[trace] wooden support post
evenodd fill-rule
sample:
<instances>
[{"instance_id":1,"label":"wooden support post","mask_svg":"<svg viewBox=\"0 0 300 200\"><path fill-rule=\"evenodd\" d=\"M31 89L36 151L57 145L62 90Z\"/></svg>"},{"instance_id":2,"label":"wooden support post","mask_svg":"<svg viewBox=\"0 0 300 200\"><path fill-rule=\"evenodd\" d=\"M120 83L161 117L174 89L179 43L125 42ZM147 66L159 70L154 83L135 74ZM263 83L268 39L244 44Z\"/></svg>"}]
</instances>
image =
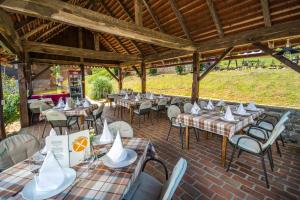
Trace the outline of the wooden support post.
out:
<instances>
[{"instance_id":1,"label":"wooden support post","mask_svg":"<svg viewBox=\"0 0 300 200\"><path fill-rule=\"evenodd\" d=\"M27 53L25 53L25 62L26 64L25 69L25 73L27 82L27 86L29 91L29 96L30 96L33 94L32 79L31 73L32 75L31 68L31 62L29 60L29 54Z\"/></svg>"},{"instance_id":2,"label":"wooden support post","mask_svg":"<svg viewBox=\"0 0 300 200\"><path fill-rule=\"evenodd\" d=\"M4 99L2 87L2 72L0 67L0 140L3 140L6 136L4 124L4 120L3 105L4 107L3 102L4 104L3 99Z\"/></svg>"},{"instance_id":3,"label":"wooden support post","mask_svg":"<svg viewBox=\"0 0 300 200\"><path fill-rule=\"evenodd\" d=\"M144 93L146 92L146 68L145 63L143 60L141 63L141 92Z\"/></svg>"},{"instance_id":4,"label":"wooden support post","mask_svg":"<svg viewBox=\"0 0 300 200\"><path fill-rule=\"evenodd\" d=\"M121 91L123 87L122 82L123 84L123 74L122 69L120 66L118 69L118 81L119 91Z\"/></svg>"},{"instance_id":5,"label":"wooden support post","mask_svg":"<svg viewBox=\"0 0 300 200\"><path fill-rule=\"evenodd\" d=\"M199 61L199 54L198 52L194 52L193 55L193 74L192 91L191 101L193 104L196 100L197 103L199 96L199 82L198 78L200 70Z\"/></svg>"},{"instance_id":6,"label":"wooden support post","mask_svg":"<svg viewBox=\"0 0 300 200\"><path fill-rule=\"evenodd\" d=\"M27 65L23 63L24 59L22 59L20 64L18 64L18 71L17 69L18 75L19 92L20 98L20 120L21 128L23 128L29 126L29 116L27 98L27 90L25 72L25 65Z\"/></svg>"},{"instance_id":7,"label":"wooden support post","mask_svg":"<svg viewBox=\"0 0 300 200\"><path fill-rule=\"evenodd\" d=\"M85 98L85 78L84 65L82 64L80 64L81 77L82 85L82 98Z\"/></svg>"}]
</instances>

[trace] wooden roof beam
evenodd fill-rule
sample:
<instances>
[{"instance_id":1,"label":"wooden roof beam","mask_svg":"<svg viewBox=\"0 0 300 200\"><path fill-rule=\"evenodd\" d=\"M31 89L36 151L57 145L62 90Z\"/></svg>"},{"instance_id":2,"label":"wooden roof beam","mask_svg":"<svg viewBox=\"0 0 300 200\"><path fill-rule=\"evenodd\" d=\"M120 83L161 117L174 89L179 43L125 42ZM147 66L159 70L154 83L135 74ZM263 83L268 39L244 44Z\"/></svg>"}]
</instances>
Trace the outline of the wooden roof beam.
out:
<instances>
[{"instance_id":1,"label":"wooden roof beam","mask_svg":"<svg viewBox=\"0 0 300 200\"><path fill-rule=\"evenodd\" d=\"M98 51L80 48L70 47L58 45L36 42L24 41L23 44L24 49L28 52L42 53L47 54L61 55L65 56L69 56L94 59L106 60L125 61L137 61L141 58L135 55L131 55L119 54L110 52L102 51Z\"/></svg>"},{"instance_id":2,"label":"wooden roof beam","mask_svg":"<svg viewBox=\"0 0 300 200\"><path fill-rule=\"evenodd\" d=\"M300 73L300 66L297 64L293 62L281 55L277 55L275 51L274 53L274 50L270 49L268 46L263 44L259 42L255 43L253 43L253 45L267 54L271 56L279 61L285 65L289 67L295 71L299 73Z\"/></svg>"},{"instance_id":3,"label":"wooden roof beam","mask_svg":"<svg viewBox=\"0 0 300 200\"><path fill-rule=\"evenodd\" d=\"M58 24L52 27L48 30L46 31L42 34L36 39L35 40L35 41L39 41L40 40L50 33L54 30L60 27L63 27L65 25L63 24Z\"/></svg>"},{"instance_id":4,"label":"wooden roof beam","mask_svg":"<svg viewBox=\"0 0 300 200\"><path fill-rule=\"evenodd\" d=\"M51 64L68 65L78 65L82 64L86 66L108 66L115 67L117 63L118 65L119 63L120 62L112 63L106 63L104 60L102 63L98 63L85 61L84 62L76 61L64 60L48 59L30 58L30 62L35 63L44 63Z\"/></svg>"},{"instance_id":5,"label":"wooden roof beam","mask_svg":"<svg viewBox=\"0 0 300 200\"><path fill-rule=\"evenodd\" d=\"M149 5L146 0L142 0L147 10L154 21L156 25L161 32L165 32L165 31L162 27L161 23L160 23L158 18L154 13L150 6Z\"/></svg>"},{"instance_id":6,"label":"wooden roof beam","mask_svg":"<svg viewBox=\"0 0 300 200\"><path fill-rule=\"evenodd\" d=\"M219 37L221 38L225 35L224 34L221 23L220 22L218 15L215 8L214 4L212 0L206 0L211 16L216 27Z\"/></svg>"},{"instance_id":7,"label":"wooden roof beam","mask_svg":"<svg viewBox=\"0 0 300 200\"><path fill-rule=\"evenodd\" d=\"M186 36L190 41L191 39L191 38L190 34L186 25L183 17L179 10L179 9L175 1L173 0L169 0L169 2L174 13L175 13L176 17L180 24Z\"/></svg>"},{"instance_id":8,"label":"wooden roof beam","mask_svg":"<svg viewBox=\"0 0 300 200\"><path fill-rule=\"evenodd\" d=\"M23 50L21 45L19 37L16 31L15 32L13 21L12 21L10 16L4 10L0 9L0 39L5 46L7 48L12 52L18 54L16 55L20 55L21 51Z\"/></svg>"},{"instance_id":9,"label":"wooden roof beam","mask_svg":"<svg viewBox=\"0 0 300 200\"><path fill-rule=\"evenodd\" d=\"M135 16L135 21L136 25L141 26L143 26L143 9L142 5L143 5L141 0L134 0L134 4Z\"/></svg>"},{"instance_id":10,"label":"wooden roof beam","mask_svg":"<svg viewBox=\"0 0 300 200\"><path fill-rule=\"evenodd\" d=\"M139 70L138 70L136 66L132 66L132 68L141 79L141 74Z\"/></svg>"},{"instance_id":11,"label":"wooden roof beam","mask_svg":"<svg viewBox=\"0 0 300 200\"><path fill-rule=\"evenodd\" d=\"M122 0L116 0L121 7L123 11L124 11L129 18L130 20L134 22L134 19L130 14L128 10L125 5L120 1Z\"/></svg>"},{"instance_id":12,"label":"wooden roof beam","mask_svg":"<svg viewBox=\"0 0 300 200\"><path fill-rule=\"evenodd\" d=\"M198 81L202 80L211 70L213 70L214 67L218 65L216 64L219 64L233 49L233 47L228 47L230 48L227 48L223 54L210 66L198 77Z\"/></svg>"},{"instance_id":13,"label":"wooden roof beam","mask_svg":"<svg viewBox=\"0 0 300 200\"><path fill-rule=\"evenodd\" d=\"M269 0L261 0L262 12L263 12L265 27L271 27L271 20L269 8Z\"/></svg>"},{"instance_id":14,"label":"wooden roof beam","mask_svg":"<svg viewBox=\"0 0 300 200\"><path fill-rule=\"evenodd\" d=\"M105 68L108 73L116 80L119 82L119 79L110 69L106 68Z\"/></svg>"}]
</instances>

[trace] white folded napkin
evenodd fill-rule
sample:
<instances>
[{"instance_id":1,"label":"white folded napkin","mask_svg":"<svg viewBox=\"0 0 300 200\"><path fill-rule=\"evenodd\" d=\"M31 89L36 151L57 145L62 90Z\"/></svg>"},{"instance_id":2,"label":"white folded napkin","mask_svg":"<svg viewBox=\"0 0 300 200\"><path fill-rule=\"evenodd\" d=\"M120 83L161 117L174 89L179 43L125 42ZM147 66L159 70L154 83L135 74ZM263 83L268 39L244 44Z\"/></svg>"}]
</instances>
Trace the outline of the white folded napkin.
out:
<instances>
[{"instance_id":1,"label":"white folded napkin","mask_svg":"<svg viewBox=\"0 0 300 200\"><path fill-rule=\"evenodd\" d=\"M76 105L79 106L81 105L81 103L78 97L77 97L76 101Z\"/></svg>"},{"instance_id":2,"label":"white folded napkin","mask_svg":"<svg viewBox=\"0 0 300 200\"><path fill-rule=\"evenodd\" d=\"M142 98L141 97L139 92L137 95L138 99Z\"/></svg>"},{"instance_id":3,"label":"white folded napkin","mask_svg":"<svg viewBox=\"0 0 300 200\"><path fill-rule=\"evenodd\" d=\"M195 101L191 110L191 114L197 114L195 115L199 114L200 110L201 110L197 103Z\"/></svg>"},{"instance_id":4,"label":"white folded napkin","mask_svg":"<svg viewBox=\"0 0 300 200\"><path fill-rule=\"evenodd\" d=\"M89 101L85 100L83 104L84 105L82 106L86 108L90 106L90 105Z\"/></svg>"},{"instance_id":5,"label":"white folded napkin","mask_svg":"<svg viewBox=\"0 0 300 200\"><path fill-rule=\"evenodd\" d=\"M248 110L257 110L257 108L254 103L255 102L250 102L247 107Z\"/></svg>"},{"instance_id":6,"label":"white folded napkin","mask_svg":"<svg viewBox=\"0 0 300 200\"><path fill-rule=\"evenodd\" d=\"M237 113L242 115L246 114L246 110L245 110L243 105L241 102L237 110Z\"/></svg>"},{"instance_id":7,"label":"white folded napkin","mask_svg":"<svg viewBox=\"0 0 300 200\"><path fill-rule=\"evenodd\" d=\"M232 114L231 110L229 106L227 106L226 112L224 117L226 120L233 121L235 120L233 115Z\"/></svg>"},{"instance_id":8,"label":"white folded napkin","mask_svg":"<svg viewBox=\"0 0 300 200\"><path fill-rule=\"evenodd\" d=\"M61 98L59 100L57 107L60 108L64 108L65 105L63 100L61 96Z\"/></svg>"},{"instance_id":9,"label":"white folded napkin","mask_svg":"<svg viewBox=\"0 0 300 200\"><path fill-rule=\"evenodd\" d=\"M225 103L222 98L217 104L217 106L225 106Z\"/></svg>"},{"instance_id":10,"label":"white folded napkin","mask_svg":"<svg viewBox=\"0 0 300 200\"><path fill-rule=\"evenodd\" d=\"M54 155L51 151L49 151L39 171L39 175L34 177L36 184L36 190L39 191L49 191L54 190L58 188L63 184L65 177L65 176L64 172Z\"/></svg>"},{"instance_id":11,"label":"white folded napkin","mask_svg":"<svg viewBox=\"0 0 300 200\"><path fill-rule=\"evenodd\" d=\"M71 109L71 108L68 103L66 103L64 109L65 110L67 110Z\"/></svg>"},{"instance_id":12,"label":"white folded napkin","mask_svg":"<svg viewBox=\"0 0 300 200\"><path fill-rule=\"evenodd\" d=\"M164 98L164 97L161 93L159 97L160 98Z\"/></svg>"},{"instance_id":13,"label":"white folded napkin","mask_svg":"<svg viewBox=\"0 0 300 200\"><path fill-rule=\"evenodd\" d=\"M129 99L128 94L126 92L124 99Z\"/></svg>"},{"instance_id":14,"label":"white folded napkin","mask_svg":"<svg viewBox=\"0 0 300 200\"><path fill-rule=\"evenodd\" d=\"M207 105L207 109L212 110L214 109L214 106L212 102L211 101L210 99Z\"/></svg>"},{"instance_id":15,"label":"white folded napkin","mask_svg":"<svg viewBox=\"0 0 300 200\"><path fill-rule=\"evenodd\" d=\"M149 99L154 99L154 97L152 93L151 93L149 97Z\"/></svg>"},{"instance_id":16,"label":"white folded napkin","mask_svg":"<svg viewBox=\"0 0 300 200\"><path fill-rule=\"evenodd\" d=\"M57 136L57 133L56 132L52 127L49 133L49 136ZM46 154L48 152L46 144L43 149L41 151L42 154Z\"/></svg>"},{"instance_id":17,"label":"white folded napkin","mask_svg":"<svg viewBox=\"0 0 300 200\"><path fill-rule=\"evenodd\" d=\"M105 119L104 124L104 125L101 137L100 138L100 142L101 144L105 144L112 143L113 141L113 135L111 133L108 128L107 122Z\"/></svg>"},{"instance_id":18,"label":"white folded napkin","mask_svg":"<svg viewBox=\"0 0 300 200\"><path fill-rule=\"evenodd\" d=\"M122 141L120 136L119 131L118 131L117 135L111 148L107 154L106 154L113 162L117 163L122 161L126 159L127 155L127 153L123 147Z\"/></svg>"},{"instance_id":19,"label":"white folded napkin","mask_svg":"<svg viewBox=\"0 0 300 200\"><path fill-rule=\"evenodd\" d=\"M135 101L139 101L140 99L139 95L138 97L137 95L135 98Z\"/></svg>"}]
</instances>

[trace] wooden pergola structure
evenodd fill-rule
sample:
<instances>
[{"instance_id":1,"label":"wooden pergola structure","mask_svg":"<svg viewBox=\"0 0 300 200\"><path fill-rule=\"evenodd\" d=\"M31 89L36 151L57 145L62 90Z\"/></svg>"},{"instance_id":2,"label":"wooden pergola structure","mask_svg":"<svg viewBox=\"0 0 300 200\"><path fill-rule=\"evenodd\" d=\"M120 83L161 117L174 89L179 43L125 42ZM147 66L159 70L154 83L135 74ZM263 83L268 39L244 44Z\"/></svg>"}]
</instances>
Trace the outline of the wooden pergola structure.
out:
<instances>
[{"instance_id":1,"label":"wooden pergola structure","mask_svg":"<svg viewBox=\"0 0 300 200\"><path fill-rule=\"evenodd\" d=\"M230 0L226 1L216 0L61 0L1 0L0 5L0 36L1 46L19 57L18 71L20 98L21 126L24 127L29 125L27 102L27 90L32 93L32 82L31 63L43 63L67 65L79 65L84 79L84 66L100 66L108 70L119 83L119 88L122 89L123 71L135 70L141 79L142 92L146 92L146 68L168 67L180 64L193 64L192 102L199 98L199 83L222 59L233 59L269 55L296 71L300 73L300 67L283 56L278 55L267 45L270 41L277 47L285 46L287 37L292 44L300 44L300 0L243 0ZM199 62L215 61L200 75ZM3 122L2 103L0 109L0 119L1 123L0 136L5 137ZM262 50L262 53L253 54L245 56L239 53L253 50ZM109 67L119 67L119 73L117 77L110 71ZM0 88L0 98L2 93Z\"/></svg>"}]
</instances>

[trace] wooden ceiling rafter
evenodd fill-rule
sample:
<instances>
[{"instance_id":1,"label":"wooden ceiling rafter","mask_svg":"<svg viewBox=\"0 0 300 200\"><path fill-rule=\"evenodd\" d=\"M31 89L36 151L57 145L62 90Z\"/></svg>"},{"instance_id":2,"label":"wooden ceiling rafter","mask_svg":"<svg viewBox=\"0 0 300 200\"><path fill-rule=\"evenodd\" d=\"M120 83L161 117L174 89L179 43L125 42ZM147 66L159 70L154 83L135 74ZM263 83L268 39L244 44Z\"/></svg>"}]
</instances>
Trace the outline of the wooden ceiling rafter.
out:
<instances>
[{"instance_id":1,"label":"wooden ceiling rafter","mask_svg":"<svg viewBox=\"0 0 300 200\"><path fill-rule=\"evenodd\" d=\"M219 37L222 38L224 36L224 32L216 10L214 5L213 0L206 0L207 5L209 9L211 16L216 27Z\"/></svg>"},{"instance_id":2,"label":"wooden ceiling rafter","mask_svg":"<svg viewBox=\"0 0 300 200\"><path fill-rule=\"evenodd\" d=\"M269 8L269 0L260 0L261 2L262 10L264 18L264 22L266 27L271 27L272 23L271 22L271 18Z\"/></svg>"},{"instance_id":3,"label":"wooden ceiling rafter","mask_svg":"<svg viewBox=\"0 0 300 200\"><path fill-rule=\"evenodd\" d=\"M171 0L167 1L169 2L174 13L175 14L178 21L184 33L188 40L192 40L191 36L187 27L184 19L181 13L180 12L176 2L174 1L176 0Z\"/></svg>"},{"instance_id":4,"label":"wooden ceiling rafter","mask_svg":"<svg viewBox=\"0 0 300 200\"><path fill-rule=\"evenodd\" d=\"M104 35L99 34L100 40L101 38L104 42L113 52L118 53L118 51L111 45L109 41L106 40L103 36Z\"/></svg>"},{"instance_id":5,"label":"wooden ceiling rafter","mask_svg":"<svg viewBox=\"0 0 300 200\"><path fill-rule=\"evenodd\" d=\"M147 2L146 0L142 0L148 12L152 18L154 22L159 30L159 31L164 33L165 31L162 26L158 18L154 13L154 12Z\"/></svg>"}]
</instances>

